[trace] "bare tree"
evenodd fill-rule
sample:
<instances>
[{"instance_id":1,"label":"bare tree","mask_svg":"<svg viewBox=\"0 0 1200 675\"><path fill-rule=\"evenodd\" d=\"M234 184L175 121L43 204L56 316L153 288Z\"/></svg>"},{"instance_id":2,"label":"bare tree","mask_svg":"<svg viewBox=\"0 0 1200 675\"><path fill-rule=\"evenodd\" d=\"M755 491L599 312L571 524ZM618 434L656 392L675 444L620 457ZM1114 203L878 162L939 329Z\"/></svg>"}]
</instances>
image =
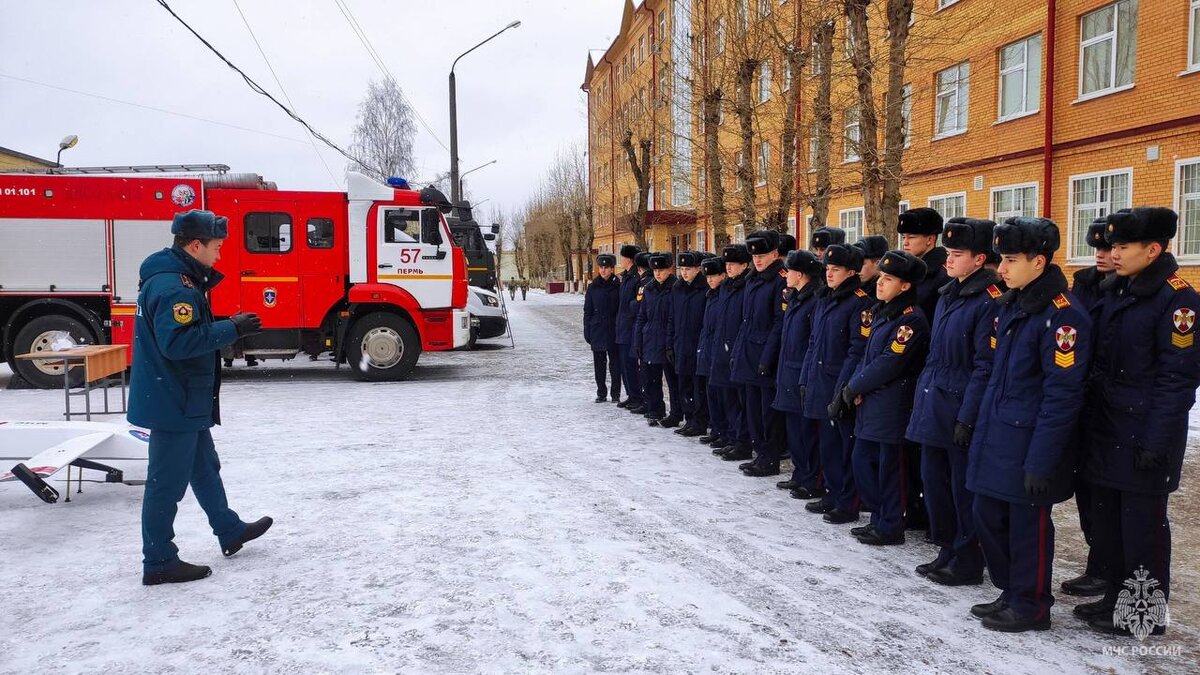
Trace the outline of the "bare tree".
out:
<instances>
[{"instance_id":1,"label":"bare tree","mask_svg":"<svg viewBox=\"0 0 1200 675\"><path fill-rule=\"evenodd\" d=\"M634 236L635 242L639 247L646 248L645 232L647 225L648 202L650 186L649 169L653 142L651 138L645 137L639 139L635 149L634 140L634 133L632 129L626 129L621 144L624 151L637 187L637 202L636 211L628 217L631 232Z\"/></svg>"},{"instance_id":2,"label":"bare tree","mask_svg":"<svg viewBox=\"0 0 1200 675\"><path fill-rule=\"evenodd\" d=\"M877 231L880 222L881 206L878 142L878 123L876 113L873 81L875 66L871 53L871 37L869 31L867 9L872 0L844 0L844 10L847 21L847 47L856 82L857 100L855 108L859 130L856 152L861 163L861 189L864 202L864 220L871 232Z\"/></svg>"},{"instance_id":3,"label":"bare tree","mask_svg":"<svg viewBox=\"0 0 1200 675\"><path fill-rule=\"evenodd\" d=\"M369 81L367 92L360 104L349 151L356 159L358 163L349 163L347 168L365 172L382 182L391 176L412 176L415 167L413 144L416 131L416 125L414 113L404 98L400 87L394 79L386 78L381 82Z\"/></svg>"},{"instance_id":4,"label":"bare tree","mask_svg":"<svg viewBox=\"0 0 1200 675\"><path fill-rule=\"evenodd\" d=\"M810 132L815 138L815 157L810 158L815 175L815 189L809 201L813 210L813 228L827 225L829 206L832 189L831 163L832 145L832 123L833 42L835 25L830 19L819 22L814 31L814 57L819 67L814 107L814 123Z\"/></svg>"},{"instance_id":5,"label":"bare tree","mask_svg":"<svg viewBox=\"0 0 1200 675\"><path fill-rule=\"evenodd\" d=\"M881 168L881 216L874 231L893 241L897 230L903 171L902 163L905 146L904 82L909 44L909 29L915 0L888 0L887 6L888 44L888 81L885 97L884 152Z\"/></svg>"}]
</instances>

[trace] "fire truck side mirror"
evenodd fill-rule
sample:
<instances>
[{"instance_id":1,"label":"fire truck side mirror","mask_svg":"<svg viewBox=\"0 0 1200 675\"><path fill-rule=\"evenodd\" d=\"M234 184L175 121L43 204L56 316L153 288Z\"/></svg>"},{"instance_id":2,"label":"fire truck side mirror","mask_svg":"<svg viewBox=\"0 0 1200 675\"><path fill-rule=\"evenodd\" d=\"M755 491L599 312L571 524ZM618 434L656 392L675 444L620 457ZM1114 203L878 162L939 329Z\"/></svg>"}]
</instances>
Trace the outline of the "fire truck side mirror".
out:
<instances>
[{"instance_id":1,"label":"fire truck side mirror","mask_svg":"<svg viewBox=\"0 0 1200 675\"><path fill-rule=\"evenodd\" d=\"M485 241L494 241L496 238L496 234L488 232L490 233L484 233L483 237Z\"/></svg>"},{"instance_id":2,"label":"fire truck side mirror","mask_svg":"<svg viewBox=\"0 0 1200 675\"><path fill-rule=\"evenodd\" d=\"M432 244L439 247L443 244L443 240L441 230L441 219L436 209L423 209L421 212L421 219L422 233L421 240L425 243Z\"/></svg>"},{"instance_id":3,"label":"fire truck side mirror","mask_svg":"<svg viewBox=\"0 0 1200 675\"><path fill-rule=\"evenodd\" d=\"M500 233L500 225L495 223L491 225L491 233L496 234Z\"/></svg>"}]
</instances>

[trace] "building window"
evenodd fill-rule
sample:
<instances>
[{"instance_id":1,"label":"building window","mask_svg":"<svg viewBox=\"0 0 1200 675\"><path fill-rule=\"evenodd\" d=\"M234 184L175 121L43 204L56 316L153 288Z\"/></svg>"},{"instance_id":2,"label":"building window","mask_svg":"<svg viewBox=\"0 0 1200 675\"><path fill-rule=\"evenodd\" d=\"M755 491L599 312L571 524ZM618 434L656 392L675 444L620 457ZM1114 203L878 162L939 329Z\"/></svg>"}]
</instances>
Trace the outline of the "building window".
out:
<instances>
[{"instance_id":1,"label":"building window","mask_svg":"<svg viewBox=\"0 0 1200 675\"><path fill-rule=\"evenodd\" d=\"M725 45L725 22L724 17L718 17L715 23L714 33L715 53L719 55L723 53Z\"/></svg>"},{"instance_id":2,"label":"building window","mask_svg":"<svg viewBox=\"0 0 1200 675\"><path fill-rule=\"evenodd\" d=\"M749 0L737 0L736 18L737 22L737 29L738 35L743 35L747 32L748 26L749 4Z\"/></svg>"},{"instance_id":3,"label":"building window","mask_svg":"<svg viewBox=\"0 0 1200 675\"><path fill-rule=\"evenodd\" d=\"M733 240L731 243L742 244L745 242L745 230L744 225L740 224L734 225Z\"/></svg>"},{"instance_id":4,"label":"building window","mask_svg":"<svg viewBox=\"0 0 1200 675\"><path fill-rule=\"evenodd\" d=\"M813 37L811 44L811 51L812 75L818 75L822 74L824 68L819 40Z\"/></svg>"},{"instance_id":5,"label":"building window","mask_svg":"<svg viewBox=\"0 0 1200 675\"><path fill-rule=\"evenodd\" d=\"M818 147L819 141L817 125L815 123L810 127L809 146L809 171L812 172L816 170L816 166L818 153Z\"/></svg>"},{"instance_id":6,"label":"building window","mask_svg":"<svg viewBox=\"0 0 1200 675\"><path fill-rule=\"evenodd\" d=\"M950 6L957 3L960 0L937 0L937 9L940 10Z\"/></svg>"},{"instance_id":7,"label":"building window","mask_svg":"<svg viewBox=\"0 0 1200 675\"><path fill-rule=\"evenodd\" d=\"M1036 112L1039 108L1040 87L1041 39L1040 34L1003 47L1000 52L999 97L999 119L1003 120Z\"/></svg>"},{"instance_id":8,"label":"building window","mask_svg":"<svg viewBox=\"0 0 1200 675\"><path fill-rule=\"evenodd\" d=\"M771 147L768 143L764 142L759 144L758 163L758 175L756 185L761 186L766 185L768 178L768 172L770 165L770 161Z\"/></svg>"},{"instance_id":9,"label":"building window","mask_svg":"<svg viewBox=\"0 0 1200 675\"><path fill-rule=\"evenodd\" d=\"M839 227L845 231L846 240L849 244L855 242L862 238L863 234L864 210L863 206L856 208L839 210Z\"/></svg>"},{"instance_id":10,"label":"building window","mask_svg":"<svg viewBox=\"0 0 1200 675\"><path fill-rule=\"evenodd\" d=\"M1200 0L1192 0L1190 10L1189 49L1189 70L1200 69Z\"/></svg>"},{"instance_id":11,"label":"building window","mask_svg":"<svg viewBox=\"0 0 1200 675\"><path fill-rule=\"evenodd\" d=\"M1091 259L1092 251L1086 242L1086 230L1093 221L1123 208L1129 208L1131 204L1131 192L1132 170L1126 169L1119 171L1070 177L1071 233L1070 258L1075 259Z\"/></svg>"},{"instance_id":12,"label":"building window","mask_svg":"<svg viewBox=\"0 0 1200 675\"><path fill-rule=\"evenodd\" d=\"M843 138L844 146L844 162L851 162L860 160L859 149L859 145L861 136L860 121L860 116L858 108L854 107L847 110L844 119L844 134Z\"/></svg>"},{"instance_id":13,"label":"building window","mask_svg":"<svg viewBox=\"0 0 1200 675\"><path fill-rule=\"evenodd\" d=\"M783 76L782 89L785 92L790 91L794 75L792 64L793 63L789 60L785 62L785 68ZM1200 0L1196 1L1200 3Z\"/></svg>"},{"instance_id":14,"label":"building window","mask_svg":"<svg viewBox=\"0 0 1200 675\"><path fill-rule=\"evenodd\" d=\"M759 71L758 83L759 91L758 102L763 103L770 99L771 95L771 65L769 61L764 61L761 65Z\"/></svg>"},{"instance_id":15,"label":"building window","mask_svg":"<svg viewBox=\"0 0 1200 675\"><path fill-rule=\"evenodd\" d=\"M743 187L742 170L744 158L743 153L739 152L736 156L735 172L736 174L736 190L741 190Z\"/></svg>"},{"instance_id":16,"label":"building window","mask_svg":"<svg viewBox=\"0 0 1200 675\"><path fill-rule=\"evenodd\" d=\"M695 239L698 251L706 251L706 234L706 230L701 229L695 232Z\"/></svg>"},{"instance_id":17,"label":"building window","mask_svg":"<svg viewBox=\"0 0 1200 675\"><path fill-rule=\"evenodd\" d=\"M930 197L928 201L928 206L936 211L946 220L956 217L966 217L966 193L957 193L953 194Z\"/></svg>"},{"instance_id":18,"label":"building window","mask_svg":"<svg viewBox=\"0 0 1200 675\"><path fill-rule=\"evenodd\" d=\"M1132 85L1135 63L1137 12L1138 7L1137 0L1122 0L1081 17L1080 96L1087 97L1109 93Z\"/></svg>"},{"instance_id":19,"label":"building window","mask_svg":"<svg viewBox=\"0 0 1200 675\"><path fill-rule=\"evenodd\" d=\"M758 0L758 16L761 18L769 16L772 11L771 0Z\"/></svg>"},{"instance_id":20,"label":"building window","mask_svg":"<svg viewBox=\"0 0 1200 675\"><path fill-rule=\"evenodd\" d=\"M855 42L851 28L850 20L845 21L845 30L844 53L848 59L854 52Z\"/></svg>"},{"instance_id":21,"label":"building window","mask_svg":"<svg viewBox=\"0 0 1200 675\"><path fill-rule=\"evenodd\" d=\"M665 38L667 35L667 18L665 10L661 10L658 15L658 41L660 45Z\"/></svg>"},{"instance_id":22,"label":"building window","mask_svg":"<svg viewBox=\"0 0 1200 675\"><path fill-rule=\"evenodd\" d=\"M912 132L912 84L902 86L902 108L901 112L903 123L902 130L904 141L904 147L908 148L911 144Z\"/></svg>"},{"instance_id":23,"label":"building window","mask_svg":"<svg viewBox=\"0 0 1200 675\"><path fill-rule=\"evenodd\" d=\"M964 62L937 73L937 92L935 114L935 138L963 133L967 130L968 94L969 84L969 62Z\"/></svg>"},{"instance_id":24,"label":"building window","mask_svg":"<svg viewBox=\"0 0 1200 675\"><path fill-rule=\"evenodd\" d=\"M1178 200L1176 206L1180 219L1176 249L1179 256L1200 256L1200 158L1193 158L1177 163Z\"/></svg>"},{"instance_id":25,"label":"building window","mask_svg":"<svg viewBox=\"0 0 1200 675\"><path fill-rule=\"evenodd\" d=\"M991 190L991 219L997 223L1001 223L1008 218L1025 216L1034 217L1038 215L1038 184L1034 184L998 187Z\"/></svg>"}]
</instances>

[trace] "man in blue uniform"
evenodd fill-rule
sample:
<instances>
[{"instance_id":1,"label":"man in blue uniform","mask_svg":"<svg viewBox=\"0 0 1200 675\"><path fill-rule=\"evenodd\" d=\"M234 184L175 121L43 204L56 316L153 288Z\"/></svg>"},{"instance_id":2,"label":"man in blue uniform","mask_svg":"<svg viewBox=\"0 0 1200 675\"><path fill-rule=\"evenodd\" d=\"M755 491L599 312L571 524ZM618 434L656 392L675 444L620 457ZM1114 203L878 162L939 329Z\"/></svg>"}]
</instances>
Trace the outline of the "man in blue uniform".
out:
<instances>
[{"instance_id":1,"label":"man in blue uniform","mask_svg":"<svg viewBox=\"0 0 1200 675\"><path fill-rule=\"evenodd\" d=\"M876 285L879 273L879 263L889 249L888 240L880 235L870 235L859 240L853 245L863 251L864 259L862 270L859 275L861 288L872 298L876 297Z\"/></svg>"},{"instance_id":2,"label":"man in blue uniform","mask_svg":"<svg viewBox=\"0 0 1200 675\"><path fill-rule=\"evenodd\" d=\"M668 326L668 339L671 349L669 353L676 376L686 424L675 432L686 437L700 436L708 430L707 397L702 378L696 372L696 357L704 316L706 301L707 282L701 273L700 265L703 254L698 252L682 252L677 257L677 268L679 279L671 290L671 314Z\"/></svg>"},{"instance_id":3,"label":"man in blue uniform","mask_svg":"<svg viewBox=\"0 0 1200 675\"><path fill-rule=\"evenodd\" d=\"M633 338L633 329L637 311L637 299L640 276L634 260L639 253L638 247L627 244L620 247L620 259L623 269L620 275L619 302L616 320L616 339L625 391L629 398L618 403L619 408L635 409L642 406L642 396L639 366L632 350Z\"/></svg>"},{"instance_id":4,"label":"man in blue uniform","mask_svg":"<svg viewBox=\"0 0 1200 675\"><path fill-rule=\"evenodd\" d=\"M708 288L705 295L705 308L701 333L697 344L696 369L699 384L703 384L706 391L705 399L708 407L709 434L699 436L699 441L714 448L724 448L730 435L730 424L724 404L722 392L712 384L713 357L716 347L715 338L723 317L723 306L720 290L726 278L724 260L717 255L703 259L700 266Z\"/></svg>"},{"instance_id":5,"label":"man in blue uniform","mask_svg":"<svg viewBox=\"0 0 1200 675\"><path fill-rule=\"evenodd\" d=\"M1162 591L1160 611L1166 614L1170 595L1171 534L1167 513L1168 495L1178 489L1188 436L1189 416L1200 379L1200 348L1194 339L1200 295L1178 275L1178 263L1166 248L1177 232L1177 214L1162 207L1137 207L1130 212L1109 214L1107 235L1118 280L1094 309L1096 352L1093 368L1093 387L1088 390L1090 414L1085 418L1084 480L1090 483L1093 542L1109 584L1105 596L1094 604L1078 606L1076 614L1100 631L1130 634L1135 627L1158 634L1165 632L1165 615L1148 623L1149 613L1127 603L1119 614L1121 590L1141 581L1147 590Z\"/></svg>"},{"instance_id":6,"label":"man in blue uniform","mask_svg":"<svg viewBox=\"0 0 1200 675\"><path fill-rule=\"evenodd\" d=\"M785 262L787 289L783 301L784 310L779 361L776 374L776 396L771 406L784 418L786 446L793 463L793 471L789 479L777 483L777 488L789 490L792 497L799 499L816 499L825 495L820 476L819 449L820 423L803 415L803 400L801 394L800 376L812 331L812 317L817 304L817 292L821 285L818 280L825 275L823 264L814 254L806 250L788 252Z\"/></svg>"},{"instance_id":7,"label":"man in blue uniform","mask_svg":"<svg viewBox=\"0 0 1200 675\"><path fill-rule=\"evenodd\" d=\"M926 276L917 286L918 304L926 313L928 320L933 321L938 299L938 292L949 280L944 267L947 256L946 249L937 245L937 240L943 229L943 218L936 210L926 207L919 207L900 213L897 229L901 236L902 250L922 259L926 266Z\"/></svg>"},{"instance_id":8,"label":"man in blue uniform","mask_svg":"<svg viewBox=\"0 0 1200 675\"><path fill-rule=\"evenodd\" d=\"M600 254L597 259L598 275L589 285L585 294L584 313L584 338L591 348L593 356L594 373L597 389L596 403L604 403L609 392L609 386L606 382L606 371L611 371L611 397L613 401L620 401L620 358L616 341L616 320L619 307L620 283L614 276L616 257L611 254Z\"/></svg>"},{"instance_id":9,"label":"man in blue uniform","mask_svg":"<svg viewBox=\"0 0 1200 675\"><path fill-rule=\"evenodd\" d=\"M720 290L721 302L721 316L713 336L714 343L710 379L710 385L718 389L729 424L729 434L726 445L714 449L714 453L728 461L740 461L752 458L749 429L738 387L731 379L733 345L742 323L742 309L744 293L748 278L747 271L751 262L751 255L745 244L733 244L725 247L722 253L727 277Z\"/></svg>"},{"instance_id":10,"label":"man in blue uniform","mask_svg":"<svg viewBox=\"0 0 1200 675\"><path fill-rule=\"evenodd\" d=\"M905 437L921 446L924 499L933 543L940 547L935 560L916 566L917 573L943 585L973 585L982 583L983 558L974 526L973 495L966 488L967 451L976 422L980 400L991 373L993 328L999 309L996 299L1004 293L996 273L985 266L992 253L993 221L953 217L946 225L941 239L948 252L946 268L952 280L941 289L936 318L933 323L930 351L918 382L912 414Z\"/></svg>"},{"instance_id":11,"label":"man in blue uniform","mask_svg":"<svg viewBox=\"0 0 1200 675\"><path fill-rule=\"evenodd\" d=\"M994 228L993 249L1002 256L999 274L1011 290L997 299L1001 307L995 323L996 344L992 372L984 392L968 456L967 488L975 493L974 507L976 527L992 582L1002 593L996 601L972 606L971 611L987 629L1008 632L1049 629L1054 545L1052 505L1070 497L1076 460L1072 449L1091 348L1091 319L1068 292L1066 279L1059 267L1050 262L1059 245L1058 227L1046 218L1011 218Z\"/></svg>"},{"instance_id":12,"label":"man in blue uniform","mask_svg":"<svg viewBox=\"0 0 1200 675\"><path fill-rule=\"evenodd\" d=\"M1101 287L1104 282L1116 276L1111 257L1112 246L1106 238L1107 219L1099 218L1092 222L1086 233L1086 242L1094 251L1095 265L1077 270L1073 276L1072 294L1076 296L1088 311L1097 305L1105 289Z\"/></svg>"},{"instance_id":13,"label":"man in blue uniform","mask_svg":"<svg viewBox=\"0 0 1200 675\"><path fill-rule=\"evenodd\" d=\"M644 289L635 326L635 351L641 361L646 412L646 417L650 426L675 427L682 417L676 377L672 363L673 357L668 339L668 328L671 312L670 292L677 279L674 274L674 259L670 253L654 253L648 261L653 272L653 278ZM665 378L669 397L669 415L663 396L663 384Z\"/></svg>"},{"instance_id":14,"label":"man in blue uniform","mask_svg":"<svg viewBox=\"0 0 1200 675\"><path fill-rule=\"evenodd\" d=\"M858 520L860 503L853 476L852 459L854 422L851 409L841 404L841 391L861 358L869 332L862 329L862 319L875 302L860 288L857 274L862 267L862 250L852 246L833 244L825 250L825 286L818 291L818 302L812 318L813 329L800 378L805 417L815 421L820 427L820 459L827 495L804 506L808 512L824 514L824 521L835 525Z\"/></svg>"},{"instance_id":15,"label":"man in blue uniform","mask_svg":"<svg viewBox=\"0 0 1200 675\"><path fill-rule=\"evenodd\" d=\"M820 259L824 259L824 254L828 246L845 244L846 238L845 231L840 228L824 226L814 230L810 238L810 248L815 255Z\"/></svg>"},{"instance_id":16,"label":"man in blue uniform","mask_svg":"<svg viewBox=\"0 0 1200 675\"><path fill-rule=\"evenodd\" d=\"M891 251L882 256L877 287L878 303L860 317L860 331L868 332L867 345L854 373L841 391L842 406L856 408L853 472L860 497L871 513L870 524L851 530L861 543L877 546L904 544L905 485L901 467L905 429L911 412L914 389L929 347L929 326L921 309L916 306L916 285L925 275L924 262L902 251Z\"/></svg>"},{"instance_id":17,"label":"man in blue uniform","mask_svg":"<svg viewBox=\"0 0 1200 675\"><path fill-rule=\"evenodd\" d=\"M204 512L225 556L230 556L261 535L273 524L269 516L247 525L229 507L220 474L220 464L209 428L219 423L220 350L243 336L260 332L261 323L255 314L238 314L225 321L214 321L206 294L223 279L213 268L227 233L227 219L207 211L193 210L175 215L172 225L174 245L151 255L141 264L128 418L130 423L150 429L149 456L142 513L144 585L194 581L211 575L210 567L181 562L174 542L174 518L189 484Z\"/></svg>"},{"instance_id":18,"label":"man in blue uniform","mask_svg":"<svg viewBox=\"0 0 1200 675\"><path fill-rule=\"evenodd\" d=\"M741 387L755 460L741 469L747 476L758 477L778 475L780 456L783 446L783 420L772 407L775 396L775 369L777 365L784 309L783 296L786 286L779 252L780 244L778 233L764 229L749 236L746 242L755 268L747 282L742 305L742 322L732 352L732 380Z\"/></svg>"}]
</instances>

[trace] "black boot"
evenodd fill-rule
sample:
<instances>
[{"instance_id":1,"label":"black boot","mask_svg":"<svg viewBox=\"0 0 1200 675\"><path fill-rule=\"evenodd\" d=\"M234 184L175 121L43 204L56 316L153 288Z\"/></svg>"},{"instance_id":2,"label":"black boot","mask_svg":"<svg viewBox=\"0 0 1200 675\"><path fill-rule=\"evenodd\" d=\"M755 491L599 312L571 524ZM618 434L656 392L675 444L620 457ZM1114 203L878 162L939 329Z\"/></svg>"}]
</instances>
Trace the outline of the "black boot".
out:
<instances>
[{"instance_id":1,"label":"black boot","mask_svg":"<svg viewBox=\"0 0 1200 675\"><path fill-rule=\"evenodd\" d=\"M1072 612L1074 616L1086 622L1101 618L1106 615L1111 617L1114 607L1114 603L1102 597L1100 600L1080 604L1073 608Z\"/></svg>"},{"instance_id":2,"label":"black boot","mask_svg":"<svg viewBox=\"0 0 1200 675\"><path fill-rule=\"evenodd\" d=\"M1104 633L1116 635L1132 636L1133 634L1130 629L1123 626L1119 626L1114 623L1112 613L1098 616L1089 622L1089 626L1095 630ZM1149 634L1157 636L1165 635L1166 630L1166 625L1158 624L1153 627Z\"/></svg>"},{"instance_id":3,"label":"black boot","mask_svg":"<svg viewBox=\"0 0 1200 675\"><path fill-rule=\"evenodd\" d=\"M824 514L823 518L824 522L831 524L843 524L857 521L859 518L859 514L855 512L848 512L836 508Z\"/></svg>"},{"instance_id":4,"label":"black boot","mask_svg":"<svg viewBox=\"0 0 1200 675\"><path fill-rule=\"evenodd\" d=\"M947 566L931 570L925 577L930 580L941 585L950 586L957 586L978 585L982 584L982 572L975 574L968 574L956 573Z\"/></svg>"},{"instance_id":5,"label":"black boot","mask_svg":"<svg viewBox=\"0 0 1200 675\"><path fill-rule=\"evenodd\" d=\"M223 547L223 554L228 557L233 555L242 549L243 545L263 535L272 526L273 522L272 518L268 517L263 517L256 521L247 525L246 529L238 539Z\"/></svg>"},{"instance_id":6,"label":"black boot","mask_svg":"<svg viewBox=\"0 0 1200 675\"><path fill-rule=\"evenodd\" d=\"M631 407L625 408L630 412L635 415L643 415L646 413L646 409L642 403L639 403Z\"/></svg>"},{"instance_id":7,"label":"black boot","mask_svg":"<svg viewBox=\"0 0 1200 675\"><path fill-rule=\"evenodd\" d=\"M915 570L920 576L926 576L931 572L937 569L945 568L948 564L952 555L943 550L934 560L917 566Z\"/></svg>"},{"instance_id":8,"label":"black boot","mask_svg":"<svg viewBox=\"0 0 1200 675\"><path fill-rule=\"evenodd\" d=\"M851 527L850 533L852 536L859 537L864 536L873 531L874 527L868 523L867 525Z\"/></svg>"},{"instance_id":9,"label":"black boot","mask_svg":"<svg viewBox=\"0 0 1200 675\"><path fill-rule=\"evenodd\" d=\"M776 476L780 474L779 463L753 464L742 471L745 475L751 477L763 477Z\"/></svg>"},{"instance_id":10,"label":"black boot","mask_svg":"<svg viewBox=\"0 0 1200 675\"><path fill-rule=\"evenodd\" d=\"M822 499L809 502L805 506L805 511L816 514L827 514L835 509L834 503Z\"/></svg>"},{"instance_id":11,"label":"black boot","mask_svg":"<svg viewBox=\"0 0 1200 675\"><path fill-rule=\"evenodd\" d=\"M971 615L981 619L995 614L1007 608L1007 605L1002 596L991 602L973 605L970 610Z\"/></svg>"},{"instance_id":12,"label":"black boot","mask_svg":"<svg viewBox=\"0 0 1200 675\"><path fill-rule=\"evenodd\" d=\"M144 573L142 583L147 586L171 583L183 583L202 579L211 575L211 568L207 566L197 565L179 561L176 565L166 570L159 572Z\"/></svg>"},{"instance_id":13,"label":"black boot","mask_svg":"<svg viewBox=\"0 0 1200 675\"><path fill-rule=\"evenodd\" d=\"M738 443L728 447L730 448L720 456L726 461L743 461L752 459L753 455L751 447L747 444Z\"/></svg>"},{"instance_id":14,"label":"black boot","mask_svg":"<svg viewBox=\"0 0 1200 675\"><path fill-rule=\"evenodd\" d=\"M683 418L675 414L671 414L661 419L657 425L663 428L673 428L679 425Z\"/></svg>"},{"instance_id":15,"label":"black boot","mask_svg":"<svg viewBox=\"0 0 1200 675\"><path fill-rule=\"evenodd\" d=\"M681 435L685 437L699 437L705 434L706 430L705 426L695 425L688 429L678 432Z\"/></svg>"},{"instance_id":16,"label":"black boot","mask_svg":"<svg viewBox=\"0 0 1200 675\"><path fill-rule=\"evenodd\" d=\"M715 434L709 434L707 435L703 435L698 438L699 442L706 444L712 444L723 439L720 436Z\"/></svg>"},{"instance_id":17,"label":"black boot","mask_svg":"<svg viewBox=\"0 0 1200 675\"><path fill-rule=\"evenodd\" d=\"M820 499L826 495L826 491L819 488L814 488L812 489L801 486L801 487L791 489L790 494L792 498L805 500L816 499Z\"/></svg>"},{"instance_id":18,"label":"black boot","mask_svg":"<svg viewBox=\"0 0 1200 675\"><path fill-rule=\"evenodd\" d=\"M1017 633L1033 630L1037 631L1048 630L1050 626L1050 619L1048 615L1043 618L1038 619L1023 617L1009 606L999 611L982 618L982 624L984 628L1000 632Z\"/></svg>"},{"instance_id":19,"label":"black boot","mask_svg":"<svg viewBox=\"0 0 1200 675\"><path fill-rule=\"evenodd\" d=\"M602 395L600 395L595 398L595 402L598 403L603 403L607 401L607 400L606 396Z\"/></svg>"},{"instance_id":20,"label":"black boot","mask_svg":"<svg viewBox=\"0 0 1200 675\"><path fill-rule=\"evenodd\" d=\"M629 399L617 401L617 408L627 409L630 403Z\"/></svg>"},{"instance_id":21,"label":"black boot","mask_svg":"<svg viewBox=\"0 0 1200 675\"><path fill-rule=\"evenodd\" d=\"M1105 580L1085 574L1062 582L1061 589L1066 593L1070 595L1088 597L1104 595L1108 588L1108 584Z\"/></svg>"}]
</instances>

